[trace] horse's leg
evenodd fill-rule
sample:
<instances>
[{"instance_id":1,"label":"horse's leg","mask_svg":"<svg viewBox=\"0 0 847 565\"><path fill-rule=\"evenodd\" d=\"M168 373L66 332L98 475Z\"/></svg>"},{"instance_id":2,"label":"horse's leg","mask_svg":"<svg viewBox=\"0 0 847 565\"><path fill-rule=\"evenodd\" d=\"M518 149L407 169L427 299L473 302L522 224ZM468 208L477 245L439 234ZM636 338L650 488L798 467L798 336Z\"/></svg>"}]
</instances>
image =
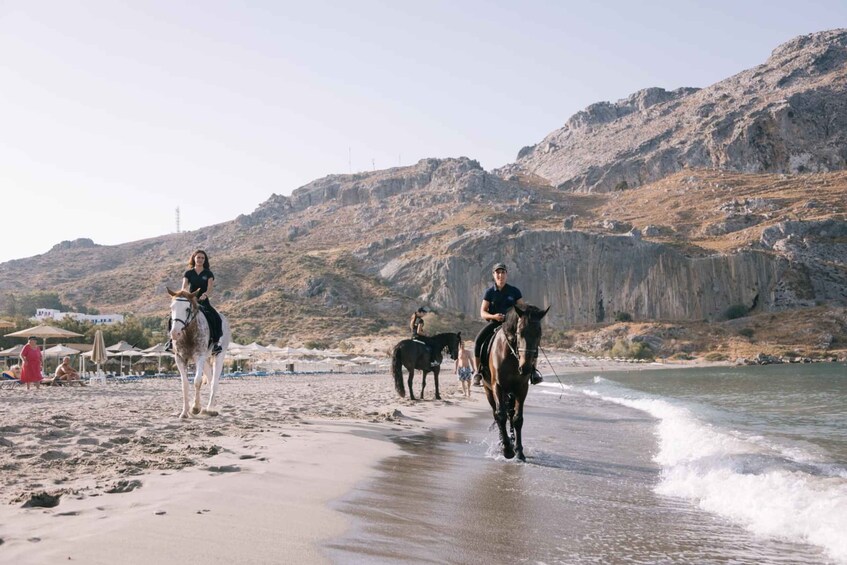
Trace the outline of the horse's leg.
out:
<instances>
[{"instance_id":1,"label":"horse's leg","mask_svg":"<svg viewBox=\"0 0 847 565\"><path fill-rule=\"evenodd\" d=\"M412 386L413 386L414 367L410 367L412 368L408 368L409 374L408 381L408 385L410 400L416 400L414 396L413 390Z\"/></svg>"},{"instance_id":2,"label":"horse's leg","mask_svg":"<svg viewBox=\"0 0 847 565\"><path fill-rule=\"evenodd\" d=\"M205 355L201 353L196 360L196 366L194 380L193 382L195 391L193 406L191 412L196 415L201 412L200 403L201 388L203 381L203 377L206 363L205 359Z\"/></svg>"},{"instance_id":3,"label":"horse's leg","mask_svg":"<svg viewBox=\"0 0 847 565\"><path fill-rule=\"evenodd\" d=\"M178 418L189 418L189 403L188 399L189 391L189 384L187 374L187 365L178 354L175 358L176 364L180 373L182 385L183 399L183 408Z\"/></svg>"},{"instance_id":4,"label":"horse's leg","mask_svg":"<svg viewBox=\"0 0 847 565\"><path fill-rule=\"evenodd\" d=\"M435 384L435 400L441 400L441 397L439 387L439 377L440 367L434 367L433 372Z\"/></svg>"},{"instance_id":5,"label":"horse's leg","mask_svg":"<svg viewBox=\"0 0 847 565\"><path fill-rule=\"evenodd\" d=\"M426 381L428 370L429 369L424 369L422 372L422 384L420 393L419 398L424 401L424 390L426 386Z\"/></svg>"},{"instance_id":6,"label":"horse's leg","mask_svg":"<svg viewBox=\"0 0 847 565\"><path fill-rule=\"evenodd\" d=\"M498 406L495 415L495 420L497 421L503 446L503 454L506 459L512 459L515 455L511 439L506 430L506 423L508 419L508 400L507 396L498 382L495 392L498 400Z\"/></svg>"},{"instance_id":7,"label":"horse's leg","mask_svg":"<svg viewBox=\"0 0 847 565\"><path fill-rule=\"evenodd\" d=\"M521 400L516 399L516 415L513 422L513 427L515 434L515 449L518 459L525 462L526 458L523 452L522 439L523 409L524 407L525 395Z\"/></svg>"},{"instance_id":8,"label":"horse's leg","mask_svg":"<svg viewBox=\"0 0 847 565\"><path fill-rule=\"evenodd\" d=\"M201 413L211 416L217 416L218 412L212 408L219 380L223 367L223 355L221 354L212 357L206 364L206 376L211 375L210 382L210 396L206 407Z\"/></svg>"}]
</instances>

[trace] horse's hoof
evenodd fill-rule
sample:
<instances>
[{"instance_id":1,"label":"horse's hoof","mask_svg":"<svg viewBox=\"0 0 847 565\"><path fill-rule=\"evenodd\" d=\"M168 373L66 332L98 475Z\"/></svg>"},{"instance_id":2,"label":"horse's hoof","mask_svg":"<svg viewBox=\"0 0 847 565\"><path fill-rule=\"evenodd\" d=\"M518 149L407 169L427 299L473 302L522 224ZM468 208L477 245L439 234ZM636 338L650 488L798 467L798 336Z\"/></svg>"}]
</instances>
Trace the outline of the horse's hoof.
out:
<instances>
[{"instance_id":1,"label":"horse's hoof","mask_svg":"<svg viewBox=\"0 0 847 565\"><path fill-rule=\"evenodd\" d=\"M515 456L515 452L510 449L506 449L508 450L504 450L504 457L509 460L513 459Z\"/></svg>"},{"instance_id":2,"label":"horse's hoof","mask_svg":"<svg viewBox=\"0 0 847 565\"><path fill-rule=\"evenodd\" d=\"M517 453L517 456L520 461L525 462L526 460L526 458L523 452L522 451Z\"/></svg>"},{"instance_id":3,"label":"horse's hoof","mask_svg":"<svg viewBox=\"0 0 847 565\"><path fill-rule=\"evenodd\" d=\"M201 413L201 409L200 408L195 406L191 409L191 413L195 415L197 415Z\"/></svg>"},{"instance_id":4,"label":"horse's hoof","mask_svg":"<svg viewBox=\"0 0 847 565\"><path fill-rule=\"evenodd\" d=\"M184 411L180 413L179 418L182 419L188 419L189 417L189 413L186 411Z\"/></svg>"},{"instance_id":5,"label":"horse's hoof","mask_svg":"<svg viewBox=\"0 0 847 565\"><path fill-rule=\"evenodd\" d=\"M213 417L219 415L219 413L217 410L207 409L202 409L201 414Z\"/></svg>"},{"instance_id":6,"label":"horse's hoof","mask_svg":"<svg viewBox=\"0 0 847 565\"><path fill-rule=\"evenodd\" d=\"M436 395L435 398L437 400L442 400L442 399L440 395Z\"/></svg>"}]
</instances>

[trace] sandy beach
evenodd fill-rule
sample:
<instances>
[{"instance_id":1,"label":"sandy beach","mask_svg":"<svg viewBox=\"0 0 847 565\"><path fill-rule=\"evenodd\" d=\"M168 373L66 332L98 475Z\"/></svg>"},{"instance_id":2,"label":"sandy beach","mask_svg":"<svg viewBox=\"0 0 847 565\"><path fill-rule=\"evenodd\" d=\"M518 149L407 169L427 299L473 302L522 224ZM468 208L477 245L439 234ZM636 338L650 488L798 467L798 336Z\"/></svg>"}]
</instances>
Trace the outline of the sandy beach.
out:
<instances>
[{"instance_id":1,"label":"sandy beach","mask_svg":"<svg viewBox=\"0 0 847 565\"><path fill-rule=\"evenodd\" d=\"M468 401L457 394L454 378L442 378L443 401L434 401L430 377L426 401L413 403L396 397L389 375L322 374L224 379L220 391L219 416L178 420L181 395L178 379L148 379L121 385L1 390L0 464L3 474L0 513L0 562L43 563L71 560L86 563L167 563L200 558L206 562L277 563L281 560L313 563L326 561L316 549L318 542L343 533L347 520L327 506L365 477L380 460L400 450L391 439L449 425L452 420L487 408L480 392ZM54 496L58 505L44 508Z\"/></svg>"},{"instance_id":2,"label":"sandy beach","mask_svg":"<svg viewBox=\"0 0 847 565\"><path fill-rule=\"evenodd\" d=\"M327 543L349 534L356 518L337 501L379 473L382 465L403 453L410 439L436 433L449 435L462 429L460 422L476 421L475 427L484 431L490 411L481 388L474 388L471 399L462 398L453 375L442 375L442 400L436 402L431 375L423 402L397 398L390 375L333 373L222 379L217 405L221 415L180 420L181 392L178 379L147 379L121 384L0 390L0 467L3 473L0 512L0 561L37 564L71 560L83 563L169 563L198 558L213 563L339 562L351 557L326 548ZM643 367L603 360L571 359L554 362L557 374L638 369ZM577 419L596 417L580 400L571 408ZM625 460L629 451L648 452L648 447L622 446ZM548 375L547 391L555 392L556 377ZM420 388L419 374L415 382L416 395Z\"/></svg>"},{"instance_id":3,"label":"sandy beach","mask_svg":"<svg viewBox=\"0 0 847 565\"><path fill-rule=\"evenodd\" d=\"M208 563L356 563L437 562L480 563L528 558L553 563L592 562L623 555L647 562L743 563L789 555L805 562L829 562L816 547L780 540L781 534L760 536L733 520L706 512L684 495L666 496L656 490L663 482L660 460L669 443L658 423L669 417L650 413L655 403L633 408L628 400L609 402L604 395L615 394L601 375L620 370L614 378L665 383L681 378L680 371L640 371L680 368L561 357L553 362L564 386L549 371L544 385L532 387L525 430L528 463L502 460L482 389L474 388L471 399L462 398L452 374L442 378L442 400L436 402L430 377L424 402L397 398L389 374L297 374L223 379L217 406L221 415L180 420L181 392L178 379L151 379L99 386L0 389L0 563L33 564L68 562L99 564L173 563L199 559ZM838 556L839 548L825 539L818 544ZM840 516L820 513L821 525Z\"/></svg>"}]
</instances>

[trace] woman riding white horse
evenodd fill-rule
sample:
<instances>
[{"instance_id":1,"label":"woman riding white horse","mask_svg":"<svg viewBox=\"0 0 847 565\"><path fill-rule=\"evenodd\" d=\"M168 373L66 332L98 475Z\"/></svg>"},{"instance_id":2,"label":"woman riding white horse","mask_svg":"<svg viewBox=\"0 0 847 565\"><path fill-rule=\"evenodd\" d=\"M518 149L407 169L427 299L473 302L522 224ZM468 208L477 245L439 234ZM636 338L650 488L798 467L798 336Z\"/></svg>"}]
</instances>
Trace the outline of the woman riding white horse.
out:
<instances>
[{"instance_id":1,"label":"woman riding white horse","mask_svg":"<svg viewBox=\"0 0 847 565\"><path fill-rule=\"evenodd\" d=\"M202 413L213 416L218 414L212 408L219 379L223 369L225 354L231 339L231 335L227 319L221 315L222 336L218 342L221 350L215 354L210 339L210 331L208 322L202 312L198 298L200 291L190 292L186 290L173 291L168 287L167 292L173 297L170 307L170 339L172 340L176 364L180 372L183 392L183 408L179 418L188 418L190 413L197 414ZM204 375L208 378L211 388L209 400L206 408L201 411L200 404L200 391ZM194 405L190 410L188 398L189 391L188 376L188 368L191 363L195 365L194 386L195 390Z\"/></svg>"}]
</instances>

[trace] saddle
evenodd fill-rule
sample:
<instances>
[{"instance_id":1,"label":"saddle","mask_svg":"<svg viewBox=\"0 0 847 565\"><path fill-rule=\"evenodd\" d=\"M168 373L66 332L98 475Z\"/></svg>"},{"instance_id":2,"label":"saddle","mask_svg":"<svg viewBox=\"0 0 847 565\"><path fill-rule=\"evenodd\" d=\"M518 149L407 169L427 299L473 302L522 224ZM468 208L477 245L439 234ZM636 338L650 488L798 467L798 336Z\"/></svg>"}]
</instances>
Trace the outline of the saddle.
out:
<instances>
[{"instance_id":1,"label":"saddle","mask_svg":"<svg viewBox=\"0 0 847 565\"><path fill-rule=\"evenodd\" d=\"M442 359L443 359L440 351L436 353L433 351L432 344L427 341L425 337L421 336L417 336L410 339L413 342L418 343L424 346L428 351L431 363L437 361L439 365Z\"/></svg>"}]
</instances>

